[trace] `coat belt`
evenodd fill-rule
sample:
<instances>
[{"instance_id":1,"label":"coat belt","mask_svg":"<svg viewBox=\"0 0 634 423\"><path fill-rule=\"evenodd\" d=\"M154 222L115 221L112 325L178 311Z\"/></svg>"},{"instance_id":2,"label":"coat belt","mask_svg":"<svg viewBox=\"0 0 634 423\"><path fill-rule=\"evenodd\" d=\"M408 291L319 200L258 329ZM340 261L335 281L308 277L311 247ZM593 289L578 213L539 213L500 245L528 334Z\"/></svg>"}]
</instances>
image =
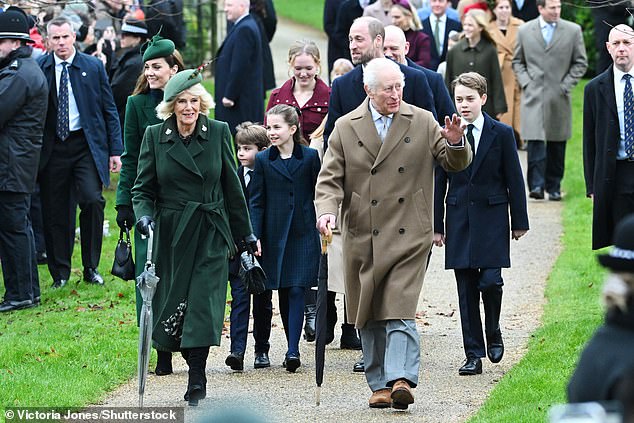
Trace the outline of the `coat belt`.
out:
<instances>
[{"instance_id":1,"label":"coat belt","mask_svg":"<svg viewBox=\"0 0 634 423\"><path fill-rule=\"evenodd\" d=\"M232 236L225 210L223 201L218 201L210 203L203 203L192 201L184 203L159 202L157 207L161 208L175 210L183 210L179 221L170 247L176 252L182 251L181 247L185 244L197 242L200 236L202 223L205 220L220 233L227 245L229 250L229 256L235 255L236 249Z\"/></svg>"}]
</instances>

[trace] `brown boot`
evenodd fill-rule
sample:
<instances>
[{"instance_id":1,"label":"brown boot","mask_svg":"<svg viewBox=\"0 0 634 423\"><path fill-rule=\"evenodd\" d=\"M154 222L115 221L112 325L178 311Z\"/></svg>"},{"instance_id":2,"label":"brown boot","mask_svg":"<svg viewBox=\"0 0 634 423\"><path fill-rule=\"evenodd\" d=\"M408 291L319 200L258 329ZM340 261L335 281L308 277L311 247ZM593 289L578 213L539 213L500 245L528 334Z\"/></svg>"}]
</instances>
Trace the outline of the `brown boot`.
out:
<instances>
[{"instance_id":1,"label":"brown boot","mask_svg":"<svg viewBox=\"0 0 634 423\"><path fill-rule=\"evenodd\" d=\"M413 394L412 389L407 381L403 379L398 379L394 384L392 388L391 396L392 402L392 407L396 409L404 410L408 408L408 405L414 403L414 398Z\"/></svg>"},{"instance_id":2,"label":"brown boot","mask_svg":"<svg viewBox=\"0 0 634 423\"><path fill-rule=\"evenodd\" d=\"M390 396L391 392L390 388L385 388L373 392L369 400L369 408L390 408L392 400Z\"/></svg>"}]
</instances>

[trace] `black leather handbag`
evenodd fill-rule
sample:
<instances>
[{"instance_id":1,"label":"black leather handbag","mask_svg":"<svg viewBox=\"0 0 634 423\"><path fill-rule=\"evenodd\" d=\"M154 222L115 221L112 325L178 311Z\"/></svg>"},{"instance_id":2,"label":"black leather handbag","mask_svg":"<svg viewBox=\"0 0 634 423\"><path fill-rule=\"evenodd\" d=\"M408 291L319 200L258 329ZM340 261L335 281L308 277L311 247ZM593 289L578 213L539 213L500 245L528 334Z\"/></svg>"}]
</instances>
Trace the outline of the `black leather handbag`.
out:
<instances>
[{"instance_id":1,"label":"black leather handbag","mask_svg":"<svg viewBox=\"0 0 634 423\"><path fill-rule=\"evenodd\" d=\"M254 256L245 251L240 255L240 265L239 276L243 282L249 294L259 295L265 291L265 283L267 278L260 264Z\"/></svg>"},{"instance_id":2,"label":"black leather handbag","mask_svg":"<svg viewBox=\"0 0 634 423\"><path fill-rule=\"evenodd\" d=\"M117 245L115 249L114 260L111 272L113 275L127 281L135 280L135 266L133 260L131 243L129 230L126 227L125 231L121 228L120 235ZM124 232L126 237L124 239Z\"/></svg>"}]
</instances>

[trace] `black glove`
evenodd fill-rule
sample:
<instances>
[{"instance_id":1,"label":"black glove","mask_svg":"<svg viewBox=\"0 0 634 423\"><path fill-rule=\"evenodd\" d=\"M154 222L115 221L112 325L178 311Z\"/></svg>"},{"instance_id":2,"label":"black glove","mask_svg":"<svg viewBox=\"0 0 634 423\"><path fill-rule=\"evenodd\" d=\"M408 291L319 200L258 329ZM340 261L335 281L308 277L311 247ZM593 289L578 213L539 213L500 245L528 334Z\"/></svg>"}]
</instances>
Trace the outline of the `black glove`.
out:
<instances>
[{"instance_id":1,"label":"black glove","mask_svg":"<svg viewBox=\"0 0 634 423\"><path fill-rule=\"evenodd\" d=\"M253 256L257 251L257 239L254 234L250 234L245 237L238 243L238 247L241 253L243 252L247 252Z\"/></svg>"},{"instance_id":2,"label":"black glove","mask_svg":"<svg viewBox=\"0 0 634 423\"><path fill-rule=\"evenodd\" d=\"M135 216L132 207L127 205L119 205L116 207L117 211L116 221L121 230L129 229L129 230L133 228L135 223Z\"/></svg>"},{"instance_id":3,"label":"black glove","mask_svg":"<svg viewBox=\"0 0 634 423\"><path fill-rule=\"evenodd\" d=\"M138 221L136 224L136 230L141 234L145 236L149 236L149 231L150 227L153 231L155 223L154 222L150 216L142 216Z\"/></svg>"}]
</instances>

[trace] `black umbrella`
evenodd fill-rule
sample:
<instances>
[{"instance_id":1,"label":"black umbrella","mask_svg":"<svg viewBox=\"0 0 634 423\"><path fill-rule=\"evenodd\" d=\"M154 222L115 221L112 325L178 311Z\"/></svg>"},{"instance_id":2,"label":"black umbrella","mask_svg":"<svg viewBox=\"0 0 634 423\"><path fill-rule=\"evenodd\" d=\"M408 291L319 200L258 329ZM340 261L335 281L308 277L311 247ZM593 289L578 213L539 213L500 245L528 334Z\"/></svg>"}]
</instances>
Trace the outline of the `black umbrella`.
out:
<instances>
[{"instance_id":1,"label":"black umbrella","mask_svg":"<svg viewBox=\"0 0 634 423\"><path fill-rule=\"evenodd\" d=\"M329 226L327 226L328 234L321 237L321 252L318 279L318 286L316 302L316 340L315 361L316 391L316 405L320 405L321 386L323 381L325 358L325 352L327 333L327 305L328 283L328 260L327 249L328 245L332 240L332 232Z\"/></svg>"}]
</instances>

